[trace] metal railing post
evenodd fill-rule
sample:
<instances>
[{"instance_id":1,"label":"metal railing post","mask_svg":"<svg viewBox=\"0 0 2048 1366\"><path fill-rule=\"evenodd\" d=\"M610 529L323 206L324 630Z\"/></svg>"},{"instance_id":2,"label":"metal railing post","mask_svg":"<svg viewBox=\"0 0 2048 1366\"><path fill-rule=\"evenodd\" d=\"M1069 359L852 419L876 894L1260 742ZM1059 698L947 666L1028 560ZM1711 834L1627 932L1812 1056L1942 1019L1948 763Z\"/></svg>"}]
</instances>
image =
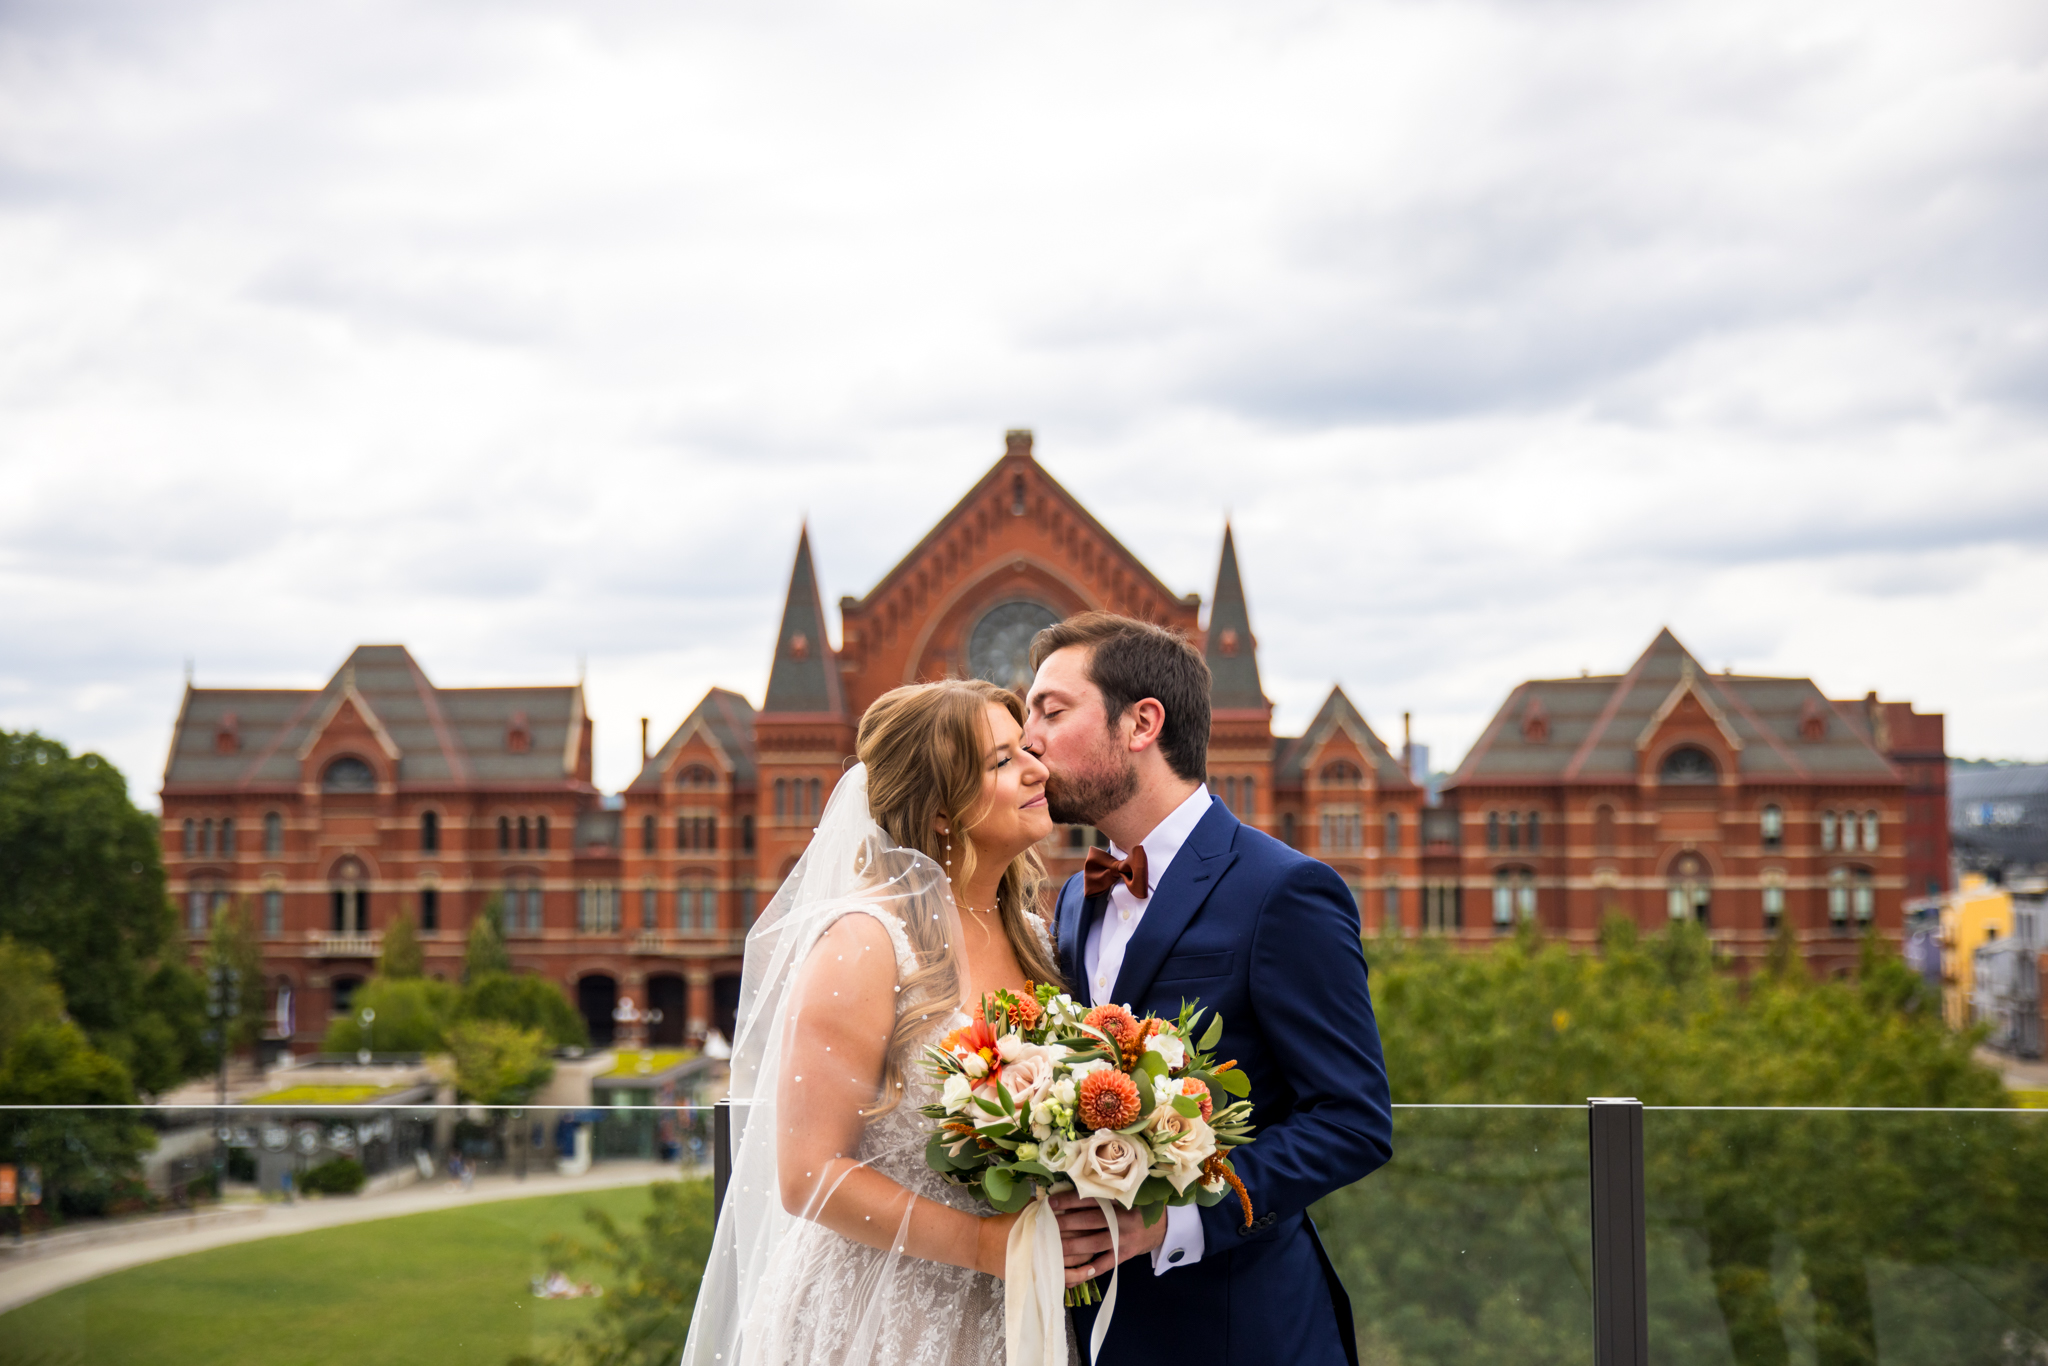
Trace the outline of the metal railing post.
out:
<instances>
[{"instance_id":1,"label":"metal railing post","mask_svg":"<svg viewBox=\"0 0 2048 1366\"><path fill-rule=\"evenodd\" d=\"M1595 1366L1648 1366L1646 1231L1643 1129L1643 1106L1634 1098L1590 1098L1589 1115Z\"/></svg>"},{"instance_id":2,"label":"metal railing post","mask_svg":"<svg viewBox=\"0 0 2048 1366\"><path fill-rule=\"evenodd\" d=\"M730 1100L720 1099L714 1105L713 1166L714 1225L722 1208L732 1171L732 1141Z\"/></svg>"}]
</instances>

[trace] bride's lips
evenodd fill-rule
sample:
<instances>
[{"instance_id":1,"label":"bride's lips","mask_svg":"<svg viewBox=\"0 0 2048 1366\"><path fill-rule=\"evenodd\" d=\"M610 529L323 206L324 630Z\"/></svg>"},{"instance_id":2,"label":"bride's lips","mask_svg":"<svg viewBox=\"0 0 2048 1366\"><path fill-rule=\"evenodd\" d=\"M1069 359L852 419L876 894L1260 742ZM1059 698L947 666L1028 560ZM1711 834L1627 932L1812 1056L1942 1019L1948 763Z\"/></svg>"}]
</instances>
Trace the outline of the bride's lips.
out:
<instances>
[{"instance_id":1,"label":"bride's lips","mask_svg":"<svg viewBox=\"0 0 2048 1366\"><path fill-rule=\"evenodd\" d=\"M1035 807L1041 807L1045 805L1045 798L1042 793L1021 805L1020 809L1031 809Z\"/></svg>"}]
</instances>

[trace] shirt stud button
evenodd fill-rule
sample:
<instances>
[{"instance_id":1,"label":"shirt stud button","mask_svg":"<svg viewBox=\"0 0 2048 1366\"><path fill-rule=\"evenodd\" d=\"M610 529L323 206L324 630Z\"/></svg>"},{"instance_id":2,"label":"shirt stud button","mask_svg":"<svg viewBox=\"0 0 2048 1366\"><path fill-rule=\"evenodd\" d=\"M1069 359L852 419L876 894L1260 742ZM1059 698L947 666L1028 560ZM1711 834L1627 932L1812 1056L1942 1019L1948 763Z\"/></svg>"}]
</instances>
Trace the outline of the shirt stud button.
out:
<instances>
[{"instance_id":1,"label":"shirt stud button","mask_svg":"<svg viewBox=\"0 0 2048 1366\"><path fill-rule=\"evenodd\" d=\"M1177 1263L1183 1260L1185 1249L1176 1249L1169 1254L1168 1259L1169 1263Z\"/></svg>"}]
</instances>

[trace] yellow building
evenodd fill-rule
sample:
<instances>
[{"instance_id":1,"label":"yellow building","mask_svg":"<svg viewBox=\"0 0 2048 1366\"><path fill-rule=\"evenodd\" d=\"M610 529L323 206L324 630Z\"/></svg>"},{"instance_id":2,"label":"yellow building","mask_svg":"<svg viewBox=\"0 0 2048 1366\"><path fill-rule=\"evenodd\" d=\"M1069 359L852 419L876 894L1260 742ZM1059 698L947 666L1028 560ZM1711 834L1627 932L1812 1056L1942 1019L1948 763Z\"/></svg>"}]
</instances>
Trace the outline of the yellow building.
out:
<instances>
[{"instance_id":1,"label":"yellow building","mask_svg":"<svg viewBox=\"0 0 2048 1366\"><path fill-rule=\"evenodd\" d=\"M1960 887L1945 898L1940 913L1944 1015L1951 1027L1960 1029L1971 1023L1970 1003L1973 989L1973 954L1987 943L2013 934L2014 925L2013 898L2006 887L1989 883L1982 875L1964 874Z\"/></svg>"}]
</instances>

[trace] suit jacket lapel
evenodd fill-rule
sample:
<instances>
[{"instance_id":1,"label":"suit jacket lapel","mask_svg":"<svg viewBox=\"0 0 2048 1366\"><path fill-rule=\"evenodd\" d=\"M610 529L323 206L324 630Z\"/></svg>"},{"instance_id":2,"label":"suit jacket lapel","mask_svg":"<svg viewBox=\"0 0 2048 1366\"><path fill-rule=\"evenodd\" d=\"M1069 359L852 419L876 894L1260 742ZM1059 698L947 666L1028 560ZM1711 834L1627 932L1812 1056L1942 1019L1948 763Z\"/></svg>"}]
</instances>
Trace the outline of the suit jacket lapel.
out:
<instances>
[{"instance_id":1,"label":"suit jacket lapel","mask_svg":"<svg viewBox=\"0 0 2048 1366\"><path fill-rule=\"evenodd\" d=\"M1112 1000L1134 1006L1149 988L1173 946L1236 856L1231 849L1240 823L1222 802L1214 800L1173 860L1127 946Z\"/></svg>"}]
</instances>

